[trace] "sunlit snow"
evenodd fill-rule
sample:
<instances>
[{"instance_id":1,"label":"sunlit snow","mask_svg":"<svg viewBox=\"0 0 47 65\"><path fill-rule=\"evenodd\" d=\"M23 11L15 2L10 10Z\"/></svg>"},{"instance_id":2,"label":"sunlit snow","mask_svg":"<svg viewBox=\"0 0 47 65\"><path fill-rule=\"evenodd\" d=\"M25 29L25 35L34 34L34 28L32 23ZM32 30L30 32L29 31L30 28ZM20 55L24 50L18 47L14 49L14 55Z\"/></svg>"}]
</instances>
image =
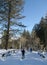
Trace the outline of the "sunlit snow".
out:
<instances>
[{"instance_id":1,"label":"sunlit snow","mask_svg":"<svg viewBox=\"0 0 47 65\"><path fill-rule=\"evenodd\" d=\"M22 59L21 50L8 49L8 50L4 50L4 49L0 50L0 65L47 65L47 52L42 52L42 53L37 51L32 51L31 53L30 51L26 51L26 53L25 53L25 58L24 59ZM42 57L40 54L41 54L45 56L45 58ZM5 56L4 57L2 57L2 54L4 54L5 53ZM39 53L41 53L39 54ZM9 53L10 52L10 53Z\"/></svg>"}]
</instances>

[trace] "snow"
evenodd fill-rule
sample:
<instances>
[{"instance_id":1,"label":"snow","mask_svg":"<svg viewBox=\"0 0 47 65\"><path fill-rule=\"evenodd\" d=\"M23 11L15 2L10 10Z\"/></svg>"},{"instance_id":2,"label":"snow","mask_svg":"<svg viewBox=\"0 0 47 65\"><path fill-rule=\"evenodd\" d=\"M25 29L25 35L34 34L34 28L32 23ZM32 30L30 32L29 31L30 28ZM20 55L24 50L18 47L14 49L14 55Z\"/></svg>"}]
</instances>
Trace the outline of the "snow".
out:
<instances>
[{"instance_id":1,"label":"snow","mask_svg":"<svg viewBox=\"0 0 47 65\"><path fill-rule=\"evenodd\" d=\"M25 56L24 60L23 58L22 60L21 50L12 49L8 49L8 50L3 49L1 50L0 48L0 65L47 65L47 52L43 52L41 53L39 52L40 53L39 55L38 53L38 51L34 51L30 52L31 51L26 51ZM41 56L40 55L41 54L44 55L46 57L44 58ZM4 54L5 52L5 56L3 57L2 58L2 54ZM8 52L10 51L10 56Z\"/></svg>"}]
</instances>

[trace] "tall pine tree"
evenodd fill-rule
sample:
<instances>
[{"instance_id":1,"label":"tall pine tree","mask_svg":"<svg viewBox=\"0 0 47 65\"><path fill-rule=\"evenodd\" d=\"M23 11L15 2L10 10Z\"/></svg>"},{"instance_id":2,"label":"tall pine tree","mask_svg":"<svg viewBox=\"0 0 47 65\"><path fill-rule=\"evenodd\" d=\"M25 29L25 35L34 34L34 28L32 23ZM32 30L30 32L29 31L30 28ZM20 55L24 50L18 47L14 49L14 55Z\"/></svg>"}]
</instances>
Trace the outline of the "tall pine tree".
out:
<instances>
[{"instance_id":1,"label":"tall pine tree","mask_svg":"<svg viewBox=\"0 0 47 65\"><path fill-rule=\"evenodd\" d=\"M19 31L16 27L18 26L25 27L21 22L17 22L21 19L25 17L21 15L21 13L23 10L24 0L0 0L0 21L1 29L6 30L6 40L5 38L6 42L5 49L7 49L9 38L9 32L12 31L16 31L14 30Z\"/></svg>"}]
</instances>

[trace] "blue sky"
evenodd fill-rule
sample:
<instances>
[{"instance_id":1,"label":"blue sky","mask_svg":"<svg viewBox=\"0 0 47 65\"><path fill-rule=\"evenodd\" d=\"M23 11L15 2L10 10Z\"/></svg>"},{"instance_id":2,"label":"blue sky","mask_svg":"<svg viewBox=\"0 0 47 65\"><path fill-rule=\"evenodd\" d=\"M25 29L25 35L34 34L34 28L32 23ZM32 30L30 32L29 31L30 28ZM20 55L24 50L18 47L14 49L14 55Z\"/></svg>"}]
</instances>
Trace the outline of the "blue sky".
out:
<instances>
[{"instance_id":1,"label":"blue sky","mask_svg":"<svg viewBox=\"0 0 47 65\"><path fill-rule=\"evenodd\" d=\"M44 17L46 15L47 11L47 0L25 0L24 10L23 15L27 16L23 19L22 18L23 23L27 26L26 30L27 29L30 31L32 31L33 26L38 23L39 23L40 20L42 16Z\"/></svg>"}]
</instances>

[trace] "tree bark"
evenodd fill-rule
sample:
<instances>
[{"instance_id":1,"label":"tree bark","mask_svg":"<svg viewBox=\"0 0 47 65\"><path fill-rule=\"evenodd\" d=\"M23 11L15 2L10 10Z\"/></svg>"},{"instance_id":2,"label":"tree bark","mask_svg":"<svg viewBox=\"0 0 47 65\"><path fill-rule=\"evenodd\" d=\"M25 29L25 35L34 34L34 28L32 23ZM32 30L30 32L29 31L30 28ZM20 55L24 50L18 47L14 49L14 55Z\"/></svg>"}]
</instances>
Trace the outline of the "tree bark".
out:
<instances>
[{"instance_id":1,"label":"tree bark","mask_svg":"<svg viewBox=\"0 0 47 65\"><path fill-rule=\"evenodd\" d=\"M9 8L8 15L8 23L7 27L6 38L6 42L5 49L7 50L9 39L9 33L10 23L10 19L11 7L11 1L8 2L9 6L8 4Z\"/></svg>"}]
</instances>

